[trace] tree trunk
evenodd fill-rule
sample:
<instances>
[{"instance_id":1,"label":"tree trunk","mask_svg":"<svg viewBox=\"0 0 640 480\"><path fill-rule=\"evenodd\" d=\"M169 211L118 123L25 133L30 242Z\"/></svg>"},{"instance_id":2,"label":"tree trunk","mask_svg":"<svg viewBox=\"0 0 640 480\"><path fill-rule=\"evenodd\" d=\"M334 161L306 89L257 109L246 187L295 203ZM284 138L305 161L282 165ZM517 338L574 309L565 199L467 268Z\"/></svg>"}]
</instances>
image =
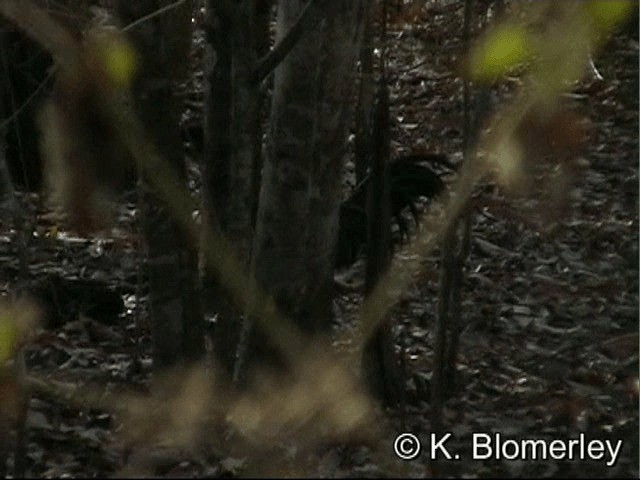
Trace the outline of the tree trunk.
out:
<instances>
[{"instance_id":1,"label":"tree trunk","mask_svg":"<svg viewBox=\"0 0 640 480\"><path fill-rule=\"evenodd\" d=\"M251 79L251 74L256 64L257 57L255 36L247 36L247 32L256 31L256 0L245 0L235 4L234 8L214 1L208 4L208 24L207 37L210 49L205 60L206 81L205 116L205 161L203 168L205 183L205 200L207 220L214 229L228 237L234 244L247 269L250 263L255 210L255 197L259 151L257 153L259 133L259 98L258 87ZM233 371L236 352L241 327L240 312L233 306L224 289L211 274L207 274L205 281L212 308L217 312L217 323L214 336L214 343L216 355L225 372L230 375ZM215 52L216 65L209 65Z\"/></svg>"},{"instance_id":2,"label":"tree trunk","mask_svg":"<svg viewBox=\"0 0 640 480\"><path fill-rule=\"evenodd\" d=\"M361 73L360 78L356 116L355 159L356 185L360 184L365 178L371 157L372 135L372 124L374 100L373 43L373 24L371 0L364 0L363 39L359 55Z\"/></svg>"},{"instance_id":3,"label":"tree trunk","mask_svg":"<svg viewBox=\"0 0 640 480\"><path fill-rule=\"evenodd\" d=\"M214 0L207 2L207 21L205 25L206 43L204 59L204 151L202 167L203 181L203 223L208 223L211 229L218 232L224 232L225 202L229 192L228 176L231 160L231 37L231 16ZM230 376L232 372L239 327L235 326L239 320L232 314L233 310L225 292L205 264L203 283L203 290L206 308L216 312L217 318L213 339L215 355L223 370ZM208 248L203 243L202 248Z\"/></svg>"},{"instance_id":4,"label":"tree trunk","mask_svg":"<svg viewBox=\"0 0 640 480\"><path fill-rule=\"evenodd\" d=\"M325 17L317 19L313 28L307 31L276 70L271 110L270 127L257 220L253 268L258 284L274 297L280 309L309 334L326 330L329 324L333 273L333 247L336 241L341 185L341 175L345 151L356 59L358 54L361 22L356 17L362 14L360 2L348 0L327 0L324 5ZM302 2L292 0L281 0L279 4L276 43L285 35L297 17ZM263 332L255 330L247 354L247 364L270 357Z\"/></svg>"},{"instance_id":5,"label":"tree trunk","mask_svg":"<svg viewBox=\"0 0 640 480\"><path fill-rule=\"evenodd\" d=\"M149 313L152 325L154 366L158 370L174 365L180 361L197 359L203 354L202 320L197 284L196 251L179 229L177 222L171 218L155 193L143 184L142 211L147 247L147 271L149 283ZM137 109L159 150L185 180L184 154L178 126L181 112L181 103L174 94L176 82L182 80L187 72L186 60L190 43L190 3L186 2L172 10L170 15L160 15L149 18L132 29L131 35L141 56L140 75L136 86L135 97ZM118 9L122 21L129 23L148 15L173 2L169 0L119 0Z\"/></svg>"},{"instance_id":6,"label":"tree trunk","mask_svg":"<svg viewBox=\"0 0 640 480\"><path fill-rule=\"evenodd\" d=\"M256 134L254 138L254 160L252 176L252 224L255 228L260 193L261 175L263 164L262 146L263 142L263 122L268 104L267 85L272 85L272 77L271 75L264 85L257 86L258 90L258 99L256 107L256 113L254 121L256 122L255 130ZM271 2L267 0L255 0L256 9L255 14L255 23L254 27L255 35L255 47L258 61L270 52L270 37L271 12Z\"/></svg>"},{"instance_id":7,"label":"tree trunk","mask_svg":"<svg viewBox=\"0 0 640 480\"><path fill-rule=\"evenodd\" d=\"M391 236L390 225L391 219L388 163L390 158L390 137L389 94L385 71L382 69L375 109L372 132L371 182L368 197L367 267L365 287L368 295L372 292L379 279L388 268L391 258ZM370 392L377 398L387 404L397 403L401 400L404 387L401 373L394 350L394 340L390 318L386 318L366 341L363 352L362 363L363 376Z\"/></svg>"}]
</instances>

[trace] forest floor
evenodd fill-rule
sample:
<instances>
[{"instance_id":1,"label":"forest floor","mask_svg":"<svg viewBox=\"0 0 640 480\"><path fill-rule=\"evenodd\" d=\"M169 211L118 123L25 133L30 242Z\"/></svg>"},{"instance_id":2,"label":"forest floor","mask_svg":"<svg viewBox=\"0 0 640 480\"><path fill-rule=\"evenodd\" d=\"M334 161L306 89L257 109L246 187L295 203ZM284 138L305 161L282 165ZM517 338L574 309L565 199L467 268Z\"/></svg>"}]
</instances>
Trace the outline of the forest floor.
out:
<instances>
[{"instance_id":1,"label":"forest floor","mask_svg":"<svg viewBox=\"0 0 640 480\"><path fill-rule=\"evenodd\" d=\"M603 82L582 82L566 95L571 108L589 119L592 126L584 157L590 165L576 182L571 209L549 229L534 215L526 198L511 199L489 184L478 194L472 216L473 239L463 290L461 335L455 391L444 406L444 425L454 435L446 447L461 454L461 460L432 463L426 453L402 466L408 475L420 476L515 477L638 477L639 448L638 401L638 155L638 41L619 33L594 60L604 78ZM122 206L118 229L108 236L85 239L61 230L40 215L29 245L31 291L40 292L48 309L47 326L25 350L28 372L75 385L98 385L110 391L132 389L147 391L151 370L149 329L138 301L146 293L138 289L139 244L135 227L135 204ZM392 94L392 155L445 152L455 164L462 160L463 82L456 73L462 53L462 2L433 2L419 19L391 24L388 34L390 57L389 78ZM69 405L35 395L29 404L26 460L28 477L110 476L121 472L128 456L119 438L119 418L105 411ZM438 256L433 255L392 313L404 360L408 394L403 409L388 411L393 430L427 437L430 427L429 384L433 359L433 334L438 294ZM506 438L573 439L583 432L588 439L622 440L621 454L613 466L601 461L555 461L473 460L469 452L473 432L500 433ZM324 476L391 476L368 447L352 445L328 447L305 474ZM160 473L175 476L225 476L244 473L242 460L207 454L167 464ZM14 233L5 222L0 237L2 290L9 293L15 286L20 270ZM348 327L362 301L361 292L339 295L334 304L339 325ZM497 93L498 109L518 83L516 78ZM391 452L393 437L385 440Z\"/></svg>"}]
</instances>

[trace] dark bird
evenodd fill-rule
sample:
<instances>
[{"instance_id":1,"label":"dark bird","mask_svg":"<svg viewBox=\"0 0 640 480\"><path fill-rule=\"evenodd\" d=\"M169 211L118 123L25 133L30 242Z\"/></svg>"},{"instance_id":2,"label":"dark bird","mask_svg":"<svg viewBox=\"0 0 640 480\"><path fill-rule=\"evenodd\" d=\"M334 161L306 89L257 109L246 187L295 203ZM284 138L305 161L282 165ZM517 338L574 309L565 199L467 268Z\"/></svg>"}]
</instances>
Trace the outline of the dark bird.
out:
<instances>
[{"instance_id":1,"label":"dark bird","mask_svg":"<svg viewBox=\"0 0 640 480\"><path fill-rule=\"evenodd\" d=\"M415 203L420 197L431 199L439 195L444 189L444 183L435 171L421 162L439 163L450 166L445 157L438 155L412 155L397 159L389 164L389 174L390 210L392 218L396 222L401 236L408 236L409 228L406 220L402 214L408 208L415 223L418 224L419 216ZM338 236L335 260L335 268L344 268L354 263L366 244L367 230L367 213L366 208L370 177L367 176L354 190L350 197L341 203Z\"/></svg>"}]
</instances>

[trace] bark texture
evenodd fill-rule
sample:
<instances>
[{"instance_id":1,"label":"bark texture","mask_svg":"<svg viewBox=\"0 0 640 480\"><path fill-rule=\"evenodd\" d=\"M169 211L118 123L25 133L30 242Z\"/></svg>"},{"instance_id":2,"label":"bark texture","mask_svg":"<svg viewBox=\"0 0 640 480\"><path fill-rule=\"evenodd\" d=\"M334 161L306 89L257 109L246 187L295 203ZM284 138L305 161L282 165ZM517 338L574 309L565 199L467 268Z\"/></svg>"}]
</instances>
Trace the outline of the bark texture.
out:
<instances>
[{"instance_id":1,"label":"bark texture","mask_svg":"<svg viewBox=\"0 0 640 480\"><path fill-rule=\"evenodd\" d=\"M182 361L195 360L203 354L202 320L197 279L197 259L195 246L188 243L175 220L170 217L161 200L155 193L145 186L143 181L142 211L147 247L147 272L149 284L149 314L152 322L154 366L160 370ZM145 19L131 30L131 36L140 54L140 74L135 91L135 102L138 112L165 159L170 162L177 175L186 181L183 149L178 126L182 107L180 100L175 94L177 82L183 80L187 73L187 60L191 37L190 24L190 3L186 2L168 12ZM167 0L118 0L118 12L123 23L128 24L147 16L174 2Z\"/></svg>"},{"instance_id":2,"label":"bark texture","mask_svg":"<svg viewBox=\"0 0 640 480\"><path fill-rule=\"evenodd\" d=\"M352 112L349 105L352 99L356 61L359 50L362 8L361 1L345 0L329 0L324 3L324 16L317 19L275 71L269 134L258 213L254 249L254 272L259 285L274 297L279 307L305 331L311 334L326 330L329 324L333 267L333 251L337 233L342 170L345 154L347 131ZM276 43L285 35L296 19L304 3L296 0L281 0L279 4ZM258 349L265 347L266 340L261 332L257 332L247 356L261 357Z\"/></svg>"}]
</instances>

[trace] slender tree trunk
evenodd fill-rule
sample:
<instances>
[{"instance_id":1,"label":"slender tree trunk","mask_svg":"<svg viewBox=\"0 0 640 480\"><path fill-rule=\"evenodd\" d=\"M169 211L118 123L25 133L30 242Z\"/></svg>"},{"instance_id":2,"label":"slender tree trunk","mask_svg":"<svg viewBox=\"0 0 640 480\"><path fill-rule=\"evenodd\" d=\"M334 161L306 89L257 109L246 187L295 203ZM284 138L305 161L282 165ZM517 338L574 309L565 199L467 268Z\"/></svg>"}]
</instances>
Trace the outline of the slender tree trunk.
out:
<instances>
[{"instance_id":1,"label":"slender tree trunk","mask_svg":"<svg viewBox=\"0 0 640 480\"><path fill-rule=\"evenodd\" d=\"M196 248L190 245L174 220L170 218L160 199L143 183L143 219L147 245L147 271L149 283L149 313L152 325L154 367L160 370L184 360L195 360L203 354L202 317L199 301ZM186 2L166 14L149 18L132 29L131 35L141 56L141 71L135 93L135 101L138 111L159 149L182 177L186 179L183 149L178 127L181 111L181 103L174 93L177 82L186 77L188 52L190 41L190 3ZM169 0L119 0L118 8L122 21L129 23L148 15L173 2Z\"/></svg>"},{"instance_id":2,"label":"slender tree trunk","mask_svg":"<svg viewBox=\"0 0 640 480\"><path fill-rule=\"evenodd\" d=\"M209 3L207 37L210 48L205 61L206 82L205 117L205 161L204 165L206 218L211 226L228 237L234 244L247 269L250 264L256 201L255 196L259 158L258 145L260 118L258 85L251 81L251 74L256 65L257 57L256 47L257 25L255 0L244 0L232 6L215 1ZM233 306L224 289L209 273L205 281L212 305L218 317L214 338L216 356L227 374L232 374L241 326L241 313ZM256 32L253 37L246 32ZM209 64L215 58L215 64Z\"/></svg>"},{"instance_id":3,"label":"slender tree trunk","mask_svg":"<svg viewBox=\"0 0 640 480\"><path fill-rule=\"evenodd\" d=\"M258 86L258 102L256 106L256 115L254 120L256 123L255 130L256 134L254 138L254 160L252 176L252 223L254 227L256 223L261 181L261 173L263 165L262 145L263 143L263 122L268 104L267 85L272 85L272 76L262 85ZM254 32L255 30L255 44L257 59L261 59L270 52L270 41L271 37L270 33L271 15L271 1L267 0L255 0L256 6Z\"/></svg>"},{"instance_id":4,"label":"slender tree trunk","mask_svg":"<svg viewBox=\"0 0 640 480\"><path fill-rule=\"evenodd\" d=\"M452 220L443 238L441 249L440 287L435 337L434 371L432 377L431 404L431 429L437 433L443 429L442 410L446 399L454 388L457 357L461 324L461 306L464 277L464 268L470 251L471 233L471 219L468 202L460 216ZM469 83L465 82L463 92L464 114L463 132L465 161L469 161L470 156L475 148L480 126L478 106L473 119ZM465 45L468 49L470 41L473 6L473 0L465 0L463 33ZM479 97L483 104L489 98Z\"/></svg>"},{"instance_id":5,"label":"slender tree trunk","mask_svg":"<svg viewBox=\"0 0 640 480\"><path fill-rule=\"evenodd\" d=\"M255 0L243 0L236 3L232 19L233 28L231 33L232 51L232 107L232 159L229 178L229 193L226 209L226 217L227 233L249 265L253 235L252 208L252 186L255 139L257 135L257 116L258 88L249 80L256 62L255 37L246 33L255 30Z\"/></svg>"},{"instance_id":6,"label":"slender tree trunk","mask_svg":"<svg viewBox=\"0 0 640 480\"><path fill-rule=\"evenodd\" d=\"M364 10L363 23L363 39L359 54L360 68L361 69L356 117L355 158L356 185L360 184L365 178L371 157L371 147L373 143L372 134L372 125L374 101L373 35L372 0L364 0L363 5Z\"/></svg>"},{"instance_id":7,"label":"slender tree trunk","mask_svg":"<svg viewBox=\"0 0 640 480\"><path fill-rule=\"evenodd\" d=\"M390 200L388 164L390 155L389 93L383 67L378 89L372 133L371 183L368 195L368 215L366 290L368 294L372 292L378 280L388 268L391 259L390 232ZM395 403L401 396L402 384L394 350L394 341L390 319L386 318L367 340L364 348L362 362L363 376L372 394L387 404Z\"/></svg>"},{"instance_id":8,"label":"slender tree trunk","mask_svg":"<svg viewBox=\"0 0 640 480\"><path fill-rule=\"evenodd\" d=\"M203 221L216 231L223 232L225 227L225 203L229 193L229 185L228 180L231 161L231 101L232 97L231 62L231 21L229 12L220 7L219 2L212 0L207 3L207 21L205 25L206 45L204 60L204 83L205 87L204 110L204 155L202 167L204 212ZM203 282L205 301L208 309L213 309L218 317L213 338L215 355L222 368L231 376L238 337L237 318L223 288L219 285L211 272L205 266Z\"/></svg>"}]
</instances>

